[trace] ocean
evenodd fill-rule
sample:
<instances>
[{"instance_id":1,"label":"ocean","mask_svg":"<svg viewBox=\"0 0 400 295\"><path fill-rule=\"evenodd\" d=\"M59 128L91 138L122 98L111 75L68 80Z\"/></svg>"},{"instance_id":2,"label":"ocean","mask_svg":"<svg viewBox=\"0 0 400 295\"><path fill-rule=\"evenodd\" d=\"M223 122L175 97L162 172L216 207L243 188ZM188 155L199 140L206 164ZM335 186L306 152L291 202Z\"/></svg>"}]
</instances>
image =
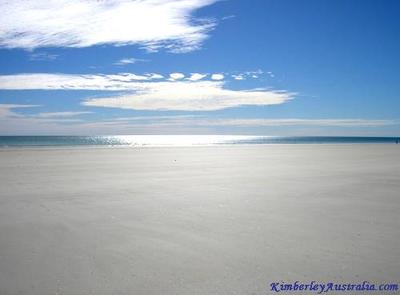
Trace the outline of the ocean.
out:
<instances>
[{"instance_id":1,"label":"ocean","mask_svg":"<svg viewBox=\"0 0 400 295\"><path fill-rule=\"evenodd\" d=\"M328 136L304 136L298 137L258 136L220 135L119 135L117 136L0 136L0 148L15 147L51 147L98 146L109 147L124 146L129 147L152 146L196 146L219 145L237 145L244 144L248 145L259 144L393 144L400 143L400 137L350 137Z\"/></svg>"}]
</instances>

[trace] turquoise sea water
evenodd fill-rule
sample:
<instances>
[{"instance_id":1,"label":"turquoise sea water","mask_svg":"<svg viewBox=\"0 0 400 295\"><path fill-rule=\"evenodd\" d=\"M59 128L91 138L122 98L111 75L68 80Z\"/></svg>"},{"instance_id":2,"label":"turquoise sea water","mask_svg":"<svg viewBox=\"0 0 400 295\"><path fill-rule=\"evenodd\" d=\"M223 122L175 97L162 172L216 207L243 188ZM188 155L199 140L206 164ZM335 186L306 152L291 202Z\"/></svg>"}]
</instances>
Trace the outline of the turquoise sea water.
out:
<instances>
[{"instance_id":1,"label":"turquoise sea water","mask_svg":"<svg viewBox=\"0 0 400 295\"><path fill-rule=\"evenodd\" d=\"M393 144L400 143L400 138L394 137L344 137L318 136L298 137L254 136L218 135L127 135L125 136L0 136L0 148L13 147L62 147L85 146L105 146L109 147L118 146L186 146L223 145L256 144L353 144L380 143Z\"/></svg>"}]
</instances>

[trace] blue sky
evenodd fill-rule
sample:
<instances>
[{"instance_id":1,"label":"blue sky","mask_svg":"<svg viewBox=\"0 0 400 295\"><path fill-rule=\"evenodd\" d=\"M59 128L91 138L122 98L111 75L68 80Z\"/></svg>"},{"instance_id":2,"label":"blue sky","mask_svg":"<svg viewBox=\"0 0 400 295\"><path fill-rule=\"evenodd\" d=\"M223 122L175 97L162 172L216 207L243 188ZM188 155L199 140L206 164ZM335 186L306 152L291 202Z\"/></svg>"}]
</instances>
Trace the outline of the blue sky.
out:
<instances>
[{"instance_id":1,"label":"blue sky","mask_svg":"<svg viewBox=\"0 0 400 295\"><path fill-rule=\"evenodd\" d=\"M180 1L164 0L133 1L129 0L89 1L80 0L17 1L0 1L0 7L3 14L0 20L0 134L216 134L311 135L359 135L398 136L400 132L400 76L398 72L400 65L400 20L397 14L400 8L399 1L311 0L300 1L276 0L184 0Z\"/></svg>"}]
</instances>

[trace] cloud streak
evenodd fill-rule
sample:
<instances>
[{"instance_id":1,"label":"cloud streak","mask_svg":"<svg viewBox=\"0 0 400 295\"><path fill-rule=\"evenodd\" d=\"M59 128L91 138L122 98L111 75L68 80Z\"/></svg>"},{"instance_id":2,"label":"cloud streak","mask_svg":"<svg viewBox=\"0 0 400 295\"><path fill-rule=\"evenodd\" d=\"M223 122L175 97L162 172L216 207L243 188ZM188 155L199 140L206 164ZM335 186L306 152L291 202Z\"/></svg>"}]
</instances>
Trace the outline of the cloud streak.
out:
<instances>
[{"instance_id":1,"label":"cloud streak","mask_svg":"<svg viewBox=\"0 0 400 295\"><path fill-rule=\"evenodd\" d=\"M20 108L24 108L37 107L37 105L30 105L12 104L0 104L0 119L8 118L12 118L23 117L23 116L13 111L13 109Z\"/></svg>"},{"instance_id":2,"label":"cloud streak","mask_svg":"<svg viewBox=\"0 0 400 295\"><path fill-rule=\"evenodd\" d=\"M82 103L87 106L142 110L168 110L191 111L211 111L247 105L273 105L285 103L293 98L294 94L286 91L278 91L262 89L235 90L227 89L224 81L210 81L204 80L196 81L182 80L185 76L180 73L170 73L170 79L157 82L152 81L160 78L158 74L152 74L138 75L129 73L112 75L78 75L56 74L25 74L0 76L0 89L12 90L25 89L43 89L54 90L58 89L69 90L94 90L129 91L128 94L88 99Z\"/></svg>"},{"instance_id":3,"label":"cloud streak","mask_svg":"<svg viewBox=\"0 0 400 295\"><path fill-rule=\"evenodd\" d=\"M123 58L114 63L114 65L121 66L129 65L130 64L134 64L138 62L146 62L149 60L145 59L131 58Z\"/></svg>"},{"instance_id":4,"label":"cloud streak","mask_svg":"<svg viewBox=\"0 0 400 295\"><path fill-rule=\"evenodd\" d=\"M33 117L40 118L59 118L72 117L93 113L91 112L86 111L82 111L80 112L52 112L40 113L33 116Z\"/></svg>"},{"instance_id":5,"label":"cloud streak","mask_svg":"<svg viewBox=\"0 0 400 295\"><path fill-rule=\"evenodd\" d=\"M382 120L360 119L301 119L295 118L273 119L260 119L224 119L206 120L198 123L202 125L219 126L235 126L242 127L265 126L305 126L336 127L376 127L394 125L398 124L398 122L394 120Z\"/></svg>"},{"instance_id":6,"label":"cloud streak","mask_svg":"<svg viewBox=\"0 0 400 295\"><path fill-rule=\"evenodd\" d=\"M399 126L400 122L396 120L352 119L310 119L288 118L269 119L257 118L243 118L239 119L227 118L218 118L212 119L204 116L190 115L137 116L112 118L104 120L99 120L93 121L89 118L83 119L77 119L73 117L86 113L87 112L66 112L52 113L20 114L13 111L14 109L23 108L38 107L34 105L0 104L0 134L112 134L125 134L129 133L142 134L167 134L176 133L185 134L189 133L196 134L203 133L208 134L211 132L215 133L216 127L229 127L230 132L234 134L250 131L255 127L261 127L265 128L274 127L284 127L288 135L295 130L294 127L311 127L315 130L325 130L330 127L339 127L343 130L351 130L355 128L360 131L394 125ZM326 135L325 131L321 134Z\"/></svg>"},{"instance_id":7,"label":"cloud streak","mask_svg":"<svg viewBox=\"0 0 400 295\"><path fill-rule=\"evenodd\" d=\"M0 76L0 89L7 90L31 90L40 89L45 90L68 89L101 90L128 90L140 88L140 84L136 83L139 81L148 81L161 79L163 76L156 73L152 73L141 75L130 73L124 73L107 75L97 74L87 74L83 75L75 74L59 74L36 73L32 74L27 74L5 75Z\"/></svg>"},{"instance_id":8,"label":"cloud streak","mask_svg":"<svg viewBox=\"0 0 400 295\"><path fill-rule=\"evenodd\" d=\"M151 124L159 126L200 126L204 127L211 126L246 127L293 127L297 126L301 127L305 126L328 127L341 127L345 128L350 127L359 127L363 128L389 126L394 125L398 125L399 121L395 120L353 119L311 119L289 118L266 119L260 118L243 118L239 119L225 118L210 119L203 116L183 115L179 116L169 116L125 117L117 118L104 121L110 124L113 122L116 123L120 122L133 123L140 121L144 124Z\"/></svg>"},{"instance_id":9,"label":"cloud streak","mask_svg":"<svg viewBox=\"0 0 400 295\"><path fill-rule=\"evenodd\" d=\"M141 110L159 110L198 111L211 111L247 105L273 105L285 103L292 98L293 94L283 91L261 90L232 90L224 88L224 82L218 81L199 81L195 82L183 81L177 82L141 83L139 88L133 93L125 95L88 99L82 105L91 106Z\"/></svg>"},{"instance_id":10,"label":"cloud streak","mask_svg":"<svg viewBox=\"0 0 400 295\"><path fill-rule=\"evenodd\" d=\"M46 52L38 52L30 54L29 59L29 60L34 61L52 61L56 60L59 56L60 55L54 54L50 54Z\"/></svg>"},{"instance_id":11,"label":"cloud streak","mask_svg":"<svg viewBox=\"0 0 400 295\"><path fill-rule=\"evenodd\" d=\"M99 1L75 0L26 0L22 1L0 1L0 10L2 14L0 21L0 47L7 48L21 48L29 50L42 47L74 47L78 48L104 44L121 45L137 44L152 52L163 48L173 52L185 52L199 49L202 43L216 24L213 20L197 19L192 18L193 12L200 8L213 4L217 0L151 0L139 1L121 0Z\"/></svg>"}]
</instances>

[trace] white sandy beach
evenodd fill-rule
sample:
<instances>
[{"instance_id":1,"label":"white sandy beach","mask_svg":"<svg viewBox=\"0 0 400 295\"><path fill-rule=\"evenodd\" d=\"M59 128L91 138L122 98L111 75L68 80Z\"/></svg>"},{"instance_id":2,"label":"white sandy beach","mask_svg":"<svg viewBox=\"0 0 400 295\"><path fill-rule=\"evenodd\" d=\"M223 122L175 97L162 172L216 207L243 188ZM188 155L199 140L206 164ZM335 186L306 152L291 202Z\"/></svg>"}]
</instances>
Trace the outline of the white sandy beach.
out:
<instances>
[{"instance_id":1,"label":"white sandy beach","mask_svg":"<svg viewBox=\"0 0 400 295\"><path fill-rule=\"evenodd\" d=\"M194 294L270 294L269 283L276 281L304 281L361 282L365 280L376 283L399 281L400 272L400 145L293 145L145 148L0 149L0 294L58 295L115 294L153 295Z\"/></svg>"}]
</instances>

